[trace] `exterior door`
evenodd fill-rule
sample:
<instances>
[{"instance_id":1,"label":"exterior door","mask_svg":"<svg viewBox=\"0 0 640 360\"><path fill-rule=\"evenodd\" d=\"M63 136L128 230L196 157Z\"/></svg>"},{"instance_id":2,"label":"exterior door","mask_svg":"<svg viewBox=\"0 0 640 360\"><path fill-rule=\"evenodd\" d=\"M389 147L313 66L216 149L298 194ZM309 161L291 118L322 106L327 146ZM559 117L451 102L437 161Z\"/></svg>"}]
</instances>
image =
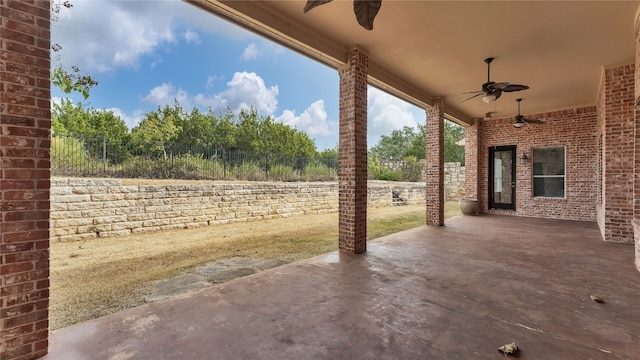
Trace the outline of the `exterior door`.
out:
<instances>
[{"instance_id":1,"label":"exterior door","mask_svg":"<svg viewBox=\"0 0 640 360\"><path fill-rule=\"evenodd\" d=\"M516 146L498 146L489 148L489 208L494 209L506 209L515 210L516 182Z\"/></svg>"}]
</instances>

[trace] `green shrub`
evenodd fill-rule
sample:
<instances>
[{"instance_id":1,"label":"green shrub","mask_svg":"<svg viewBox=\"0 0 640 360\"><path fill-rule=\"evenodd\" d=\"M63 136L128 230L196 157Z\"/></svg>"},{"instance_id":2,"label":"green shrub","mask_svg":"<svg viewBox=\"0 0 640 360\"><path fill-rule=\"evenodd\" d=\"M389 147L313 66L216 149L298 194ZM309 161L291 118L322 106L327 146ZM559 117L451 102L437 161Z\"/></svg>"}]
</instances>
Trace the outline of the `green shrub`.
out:
<instances>
[{"instance_id":1,"label":"green shrub","mask_svg":"<svg viewBox=\"0 0 640 360\"><path fill-rule=\"evenodd\" d=\"M266 176L265 175L265 171L259 166L254 163L250 162L244 162L237 166L232 169L232 177L238 180L245 180L249 181L264 180Z\"/></svg>"},{"instance_id":2,"label":"green shrub","mask_svg":"<svg viewBox=\"0 0 640 360\"><path fill-rule=\"evenodd\" d=\"M418 182L422 180L422 165L420 161L414 156L409 156L402 159L405 164L402 171L402 180L412 182Z\"/></svg>"},{"instance_id":3,"label":"green shrub","mask_svg":"<svg viewBox=\"0 0 640 360\"><path fill-rule=\"evenodd\" d=\"M299 177L295 170L290 166L278 164L271 167L268 172L268 175L271 180L280 181L293 181L298 179Z\"/></svg>"},{"instance_id":4,"label":"green shrub","mask_svg":"<svg viewBox=\"0 0 640 360\"><path fill-rule=\"evenodd\" d=\"M320 163L313 163L308 165L303 169L302 176L304 180L309 181L333 181L337 180L338 175L336 169L332 168Z\"/></svg>"},{"instance_id":5,"label":"green shrub","mask_svg":"<svg viewBox=\"0 0 640 360\"><path fill-rule=\"evenodd\" d=\"M83 175L92 174L102 172L104 163L101 160L91 157L85 147L85 143L80 139L69 137L59 137L53 136L51 146L52 169L55 175L60 176Z\"/></svg>"}]
</instances>

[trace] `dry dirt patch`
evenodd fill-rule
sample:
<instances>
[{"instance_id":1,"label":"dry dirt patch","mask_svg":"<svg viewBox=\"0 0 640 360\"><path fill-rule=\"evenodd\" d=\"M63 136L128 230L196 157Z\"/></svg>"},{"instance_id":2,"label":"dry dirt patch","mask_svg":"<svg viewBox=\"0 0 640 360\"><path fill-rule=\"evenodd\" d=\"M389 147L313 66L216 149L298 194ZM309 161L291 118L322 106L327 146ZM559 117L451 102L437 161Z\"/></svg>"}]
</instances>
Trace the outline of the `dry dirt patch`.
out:
<instances>
[{"instance_id":1,"label":"dry dirt patch","mask_svg":"<svg viewBox=\"0 0 640 360\"><path fill-rule=\"evenodd\" d=\"M151 285L156 281L189 272L196 267L220 259L239 256L265 260L274 259L289 262L311 257L337 249L338 213L327 213L261 221L230 224L189 229L172 230L110 238L102 238L73 242L55 242L51 244L51 280L50 317L52 330L142 304L145 296L149 296ZM424 224L425 210L423 205L369 209L368 215L368 237L371 239ZM449 204L448 217L457 214L457 206Z\"/></svg>"}]
</instances>

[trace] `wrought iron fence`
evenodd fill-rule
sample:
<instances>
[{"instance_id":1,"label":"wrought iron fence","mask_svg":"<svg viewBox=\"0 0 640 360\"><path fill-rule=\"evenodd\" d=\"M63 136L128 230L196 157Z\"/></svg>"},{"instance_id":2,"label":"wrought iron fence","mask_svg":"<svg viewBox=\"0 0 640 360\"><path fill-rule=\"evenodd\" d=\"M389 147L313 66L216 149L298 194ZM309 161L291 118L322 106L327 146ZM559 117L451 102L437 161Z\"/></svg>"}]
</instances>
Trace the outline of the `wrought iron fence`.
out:
<instances>
[{"instance_id":1,"label":"wrought iron fence","mask_svg":"<svg viewBox=\"0 0 640 360\"><path fill-rule=\"evenodd\" d=\"M243 152L235 149L226 149L213 147L168 145L151 150L129 143L111 142L105 136L93 137L82 137L56 134L52 138L52 175L57 176L139 178L172 179L241 180L257 181L264 180L291 181L330 181L337 180L338 158L316 158L296 157L273 154L260 154Z\"/></svg>"}]
</instances>

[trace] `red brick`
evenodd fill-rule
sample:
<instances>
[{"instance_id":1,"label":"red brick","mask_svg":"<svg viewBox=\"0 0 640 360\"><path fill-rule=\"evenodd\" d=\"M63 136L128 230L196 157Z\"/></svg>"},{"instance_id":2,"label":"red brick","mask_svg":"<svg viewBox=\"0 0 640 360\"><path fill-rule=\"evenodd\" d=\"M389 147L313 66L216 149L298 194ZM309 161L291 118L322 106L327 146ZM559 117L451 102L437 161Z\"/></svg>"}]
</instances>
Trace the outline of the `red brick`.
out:
<instances>
[{"instance_id":1,"label":"red brick","mask_svg":"<svg viewBox=\"0 0 640 360\"><path fill-rule=\"evenodd\" d=\"M8 28L9 27L5 27L0 29L0 37L5 38L10 38L11 40L20 42L24 44L28 44L35 45L35 37L29 34L19 32Z\"/></svg>"},{"instance_id":2,"label":"red brick","mask_svg":"<svg viewBox=\"0 0 640 360\"><path fill-rule=\"evenodd\" d=\"M41 251L33 251L31 252L25 252L6 254L4 255L6 264L25 262L32 261L39 261L48 258L48 253Z\"/></svg>"},{"instance_id":3,"label":"red brick","mask_svg":"<svg viewBox=\"0 0 640 360\"><path fill-rule=\"evenodd\" d=\"M5 216L5 221L11 222L12 221L18 221L37 220L48 219L49 215L48 211L12 211L7 213Z\"/></svg>"},{"instance_id":4,"label":"red brick","mask_svg":"<svg viewBox=\"0 0 640 360\"><path fill-rule=\"evenodd\" d=\"M28 283L21 283L14 285L9 285L0 287L0 296L5 297L11 295L15 295L19 294L26 293L34 289L34 284L30 282ZM1 268L7 267L9 265L3 265Z\"/></svg>"},{"instance_id":5,"label":"red brick","mask_svg":"<svg viewBox=\"0 0 640 360\"><path fill-rule=\"evenodd\" d=\"M34 269L34 264L33 264L29 262L24 262L24 263L1 265L0 266L0 270L2 274L9 275L7 274L26 272Z\"/></svg>"},{"instance_id":6,"label":"red brick","mask_svg":"<svg viewBox=\"0 0 640 360\"><path fill-rule=\"evenodd\" d=\"M5 244L16 243L34 240L47 239L49 235L49 232L45 230L40 230L38 231L30 231L15 233L11 233L3 234L4 238Z\"/></svg>"},{"instance_id":7,"label":"red brick","mask_svg":"<svg viewBox=\"0 0 640 360\"><path fill-rule=\"evenodd\" d=\"M26 304L20 305L12 307L5 307L1 309L0 310L0 318L4 318L11 317L22 314L23 313L27 313L31 312L35 310L35 303L28 303Z\"/></svg>"},{"instance_id":8,"label":"red brick","mask_svg":"<svg viewBox=\"0 0 640 360\"><path fill-rule=\"evenodd\" d=\"M37 321L46 319L49 313L45 310L37 310L39 311L34 311L26 313L22 313L21 315L8 318L5 318L3 323L5 328L8 329L19 326L36 322Z\"/></svg>"}]
</instances>

